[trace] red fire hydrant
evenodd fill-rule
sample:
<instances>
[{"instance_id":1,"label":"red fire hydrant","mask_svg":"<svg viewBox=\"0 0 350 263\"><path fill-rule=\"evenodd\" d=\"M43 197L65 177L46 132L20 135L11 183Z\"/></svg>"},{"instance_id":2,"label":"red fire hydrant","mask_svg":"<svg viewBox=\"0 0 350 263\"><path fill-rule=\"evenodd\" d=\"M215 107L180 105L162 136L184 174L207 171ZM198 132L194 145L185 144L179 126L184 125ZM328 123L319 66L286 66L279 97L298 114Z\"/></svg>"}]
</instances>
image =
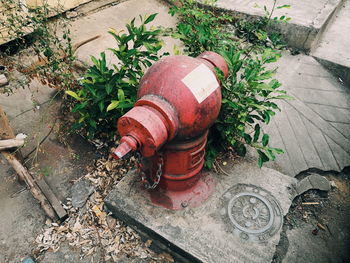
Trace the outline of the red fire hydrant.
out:
<instances>
[{"instance_id":1,"label":"red fire hydrant","mask_svg":"<svg viewBox=\"0 0 350 263\"><path fill-rule=\"evenodd\" d=\"M223 72L226 78L228 74L228 67L224 59L215 52L204 52L196 58L185 56L168 56L151 66L141 81L138 95L138 99L133 108L118 120L118 131L121 136L120 144L112 153L116 159L121 158L129 152L138 150L142 156L140 159L139 172L145 187L152 190L148 191L154 204L171 209L179 209L189 206L197 206L209 197L214 188L213 180L207 176L203 176L200 172L204 164L205 148L209 128L214 122L218 116L221 104L221 93L220 84L215 73L215 66Z\"/></svg>"}]
</instances>

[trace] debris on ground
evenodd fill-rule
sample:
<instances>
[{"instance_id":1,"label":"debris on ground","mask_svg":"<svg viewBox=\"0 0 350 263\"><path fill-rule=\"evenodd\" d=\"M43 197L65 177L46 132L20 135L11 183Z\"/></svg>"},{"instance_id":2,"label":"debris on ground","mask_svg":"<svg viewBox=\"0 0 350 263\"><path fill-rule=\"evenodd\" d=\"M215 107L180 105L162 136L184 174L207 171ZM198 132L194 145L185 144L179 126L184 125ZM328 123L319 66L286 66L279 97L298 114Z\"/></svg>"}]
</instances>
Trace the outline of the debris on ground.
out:
<instances>
[{"instance_id":1,"label":"debris on ground","mask_svg":"<svg viewBox=\"0 0 350 263\"><path fill-rule=\"evenodd\" d=\"M149 240L144 243L135 231L120 221L110 216L104 209L104 198L109 192L121 179L135 163L135 158L131 157L129 161L125 161L121 160L117 161L111 158L97 160L94 166L80 181L86 180L90 182L93 189L85 204L81 208L73 206L71 198L67 198L67 202L64 206L68 214L68 218L60 225L54 222L47 221L47 228L36 239L37 247L34 252L36 259L40 259L45 251L54 252L59 250L63 242L68 242L72 248L80 250L80 259L99 253L101 256L101 262L116 261L123 257L142 259L143 262L173 262L172 257L166 253L157 254L150 249L152 242ZM85 194L90 193L88 190Z\"/></svg>"},{"instance_id":2,"label":"debris on ground","mask_svg":"<svg viewBox=\"0 0 350 263\"><path fill-rule=\"evenodd\" d=\"M329 181L332 189L328 191L324 191L312 189L296 197L288 213L285 217L283 229L280 242L277 247L273 263L288 262L349 262L350 256L350 252L348 248L350 243L350 228L349 224L350 212L350 169L346 168L341 173L320 171L318 175ZM330 189L327 187L322 189Z\"/></svg>"}]
</instances>

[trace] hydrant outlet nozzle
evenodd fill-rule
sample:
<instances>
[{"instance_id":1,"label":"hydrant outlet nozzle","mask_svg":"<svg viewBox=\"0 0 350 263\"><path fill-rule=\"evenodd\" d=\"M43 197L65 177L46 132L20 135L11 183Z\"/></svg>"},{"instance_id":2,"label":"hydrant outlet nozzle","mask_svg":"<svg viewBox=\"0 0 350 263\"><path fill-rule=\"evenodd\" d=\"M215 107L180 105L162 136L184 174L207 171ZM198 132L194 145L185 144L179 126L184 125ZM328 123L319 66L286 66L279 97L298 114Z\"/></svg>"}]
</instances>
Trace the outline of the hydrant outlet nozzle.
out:
<instances>
[{"instance_id":1,"label":"hydrant outlet nozzle","mask_svg":"<svg viewBox=\"0 0 350 263\"><path fill-rule=\"evenodd\" d=\"M112 157L118 160L125 156L126 155L131 151L133 151L137 150L138 146L137 142L133 137L126 135L128 136L123 136L120 141L120 143L118 147L112 150Z\"/></svg>"}]
</instances>

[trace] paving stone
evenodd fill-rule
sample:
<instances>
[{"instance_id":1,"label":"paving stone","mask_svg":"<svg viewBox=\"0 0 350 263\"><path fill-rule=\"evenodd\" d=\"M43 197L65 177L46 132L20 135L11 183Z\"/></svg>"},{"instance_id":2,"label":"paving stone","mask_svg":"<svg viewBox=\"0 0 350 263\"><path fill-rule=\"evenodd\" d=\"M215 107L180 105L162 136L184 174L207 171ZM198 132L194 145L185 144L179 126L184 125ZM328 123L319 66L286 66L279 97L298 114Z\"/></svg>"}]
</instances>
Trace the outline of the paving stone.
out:
<instances>
[{"instance_id":1,"label":"paving stone","mask_svg":"<svg viewBox=\"0 0 350 263\"><path fill-rule=\"evenodd\" d=\"M276 162L281 171L291 176L295 176L301 172L313 168L327 170L340 171L345 167L350 165L350 95L347 88L342 85L331 73L326 71L321 64L311 57L303 55L291 56L288 52L284 52L281 59L277 64L279 66L276 77L282 84L284 88L294 99L286 101L279 101L278 104L282 111L276 114L273 123L264 127L264 131L271 134L270 141L270 146L284 149L287 157L278 156Z\"/></svg>"},{"instance_id":2,"label":"paving stone","mask_svg":"<svg viewBox=\"0 0 350 263\"><path fill-rule=\"evenodd\" d=\"M230 176L211 173L205 174L215 179L216 183L216 189L212 196L201 206L194 208L189 207L179 211L173 211L154 206L149 200L148 193L142 189L140 185L136 183L137 175L131 174L123 178L105 200L105 205L113 214L139 230L162 242L175 252L180 254L191 262L271 262L276 246L279 241L282 221L296 195L295 186L298 180L268 168L258 168L256 164L243 161L233 165L229 163L225 168ZM249 198L245 200L239 200L249 205L256 204L260 222L258 229L263 229L271 218L271 225L261 233L253 234L249 231L248 221L250 222L249 216L244 215L243 208L235 207L235 198ZM263 207L269 209L271 217L260 216ZM236 218L244 218L242 222ZM250 203L251 198L255 199Z\"/></svg>"},{"instance_id":3,"label":"paving stone","mask_svg":"<svg viewBox=\"0 0 350 263\"><path fill-rule=\"evenodd\" d=\"M106 57L108 66L112 67L112 63L116 63L117 60L111 51L107 51L108 48L114 48L116 45L116 41L108 32L109 28L113 28L118 32L126 29L125 24L129 23L133 18L137 18L135 24L139 25L139 15L143 16L157 13L155 20L151 22L148 26L174 27L177 19L168 14L168 7L165 2L156 0L129 0L127 1L121 1L115 5L104 9L94 13L89 14L72 22L71 27L71 32L73 43L77 43L97 35L101 35L99 38L84 45L77 50L76 55L78 59L88 64L92 64L90 57L92 56L99 57L100 53L106 50ZM165 45L161 52L168 52L173 55L173 45L181 46L181 42L170 37L164 37L164 41Z\"/></svg>"},{"instance_id":4,"label":"paving stone","mask_svg":"<svg viewBox=\"0 0 350 263\"><path fill-rule=\"evenodd\" d=\"M79 208L83 207L90 195L93 193L94 189L90 182L82 179L83 180L80 180L74 184L71 190L72 198L72 203L73 207L78 208Z\"/></svg>"}]
</instances>

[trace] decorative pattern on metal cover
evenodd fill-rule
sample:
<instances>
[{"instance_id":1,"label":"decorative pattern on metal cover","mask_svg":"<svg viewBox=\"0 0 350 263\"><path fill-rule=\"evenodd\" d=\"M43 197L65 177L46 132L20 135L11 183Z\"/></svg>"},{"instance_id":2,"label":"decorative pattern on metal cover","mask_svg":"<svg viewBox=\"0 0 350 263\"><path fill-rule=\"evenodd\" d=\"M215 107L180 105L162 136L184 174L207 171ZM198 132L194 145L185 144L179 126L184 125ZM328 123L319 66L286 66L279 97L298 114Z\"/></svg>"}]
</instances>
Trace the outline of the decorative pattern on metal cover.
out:
<instances>
[{"instance_id":1,"label":"decorative pattern on metal cover","mask_svg":"<svg viewBox=\"0 0 350 263\"><path fill-rule=\"evenodd\" d=\"M246 240L258 242L262 242L266 241L276 233L281 228L283 221L283 216L281 208L277 200L264 189L252 185L238 184L228 190L223 196L223 203L224 207L221 214L229 223L232 228L231 231L242 240Z\"/></svg>"}]
</instances>

